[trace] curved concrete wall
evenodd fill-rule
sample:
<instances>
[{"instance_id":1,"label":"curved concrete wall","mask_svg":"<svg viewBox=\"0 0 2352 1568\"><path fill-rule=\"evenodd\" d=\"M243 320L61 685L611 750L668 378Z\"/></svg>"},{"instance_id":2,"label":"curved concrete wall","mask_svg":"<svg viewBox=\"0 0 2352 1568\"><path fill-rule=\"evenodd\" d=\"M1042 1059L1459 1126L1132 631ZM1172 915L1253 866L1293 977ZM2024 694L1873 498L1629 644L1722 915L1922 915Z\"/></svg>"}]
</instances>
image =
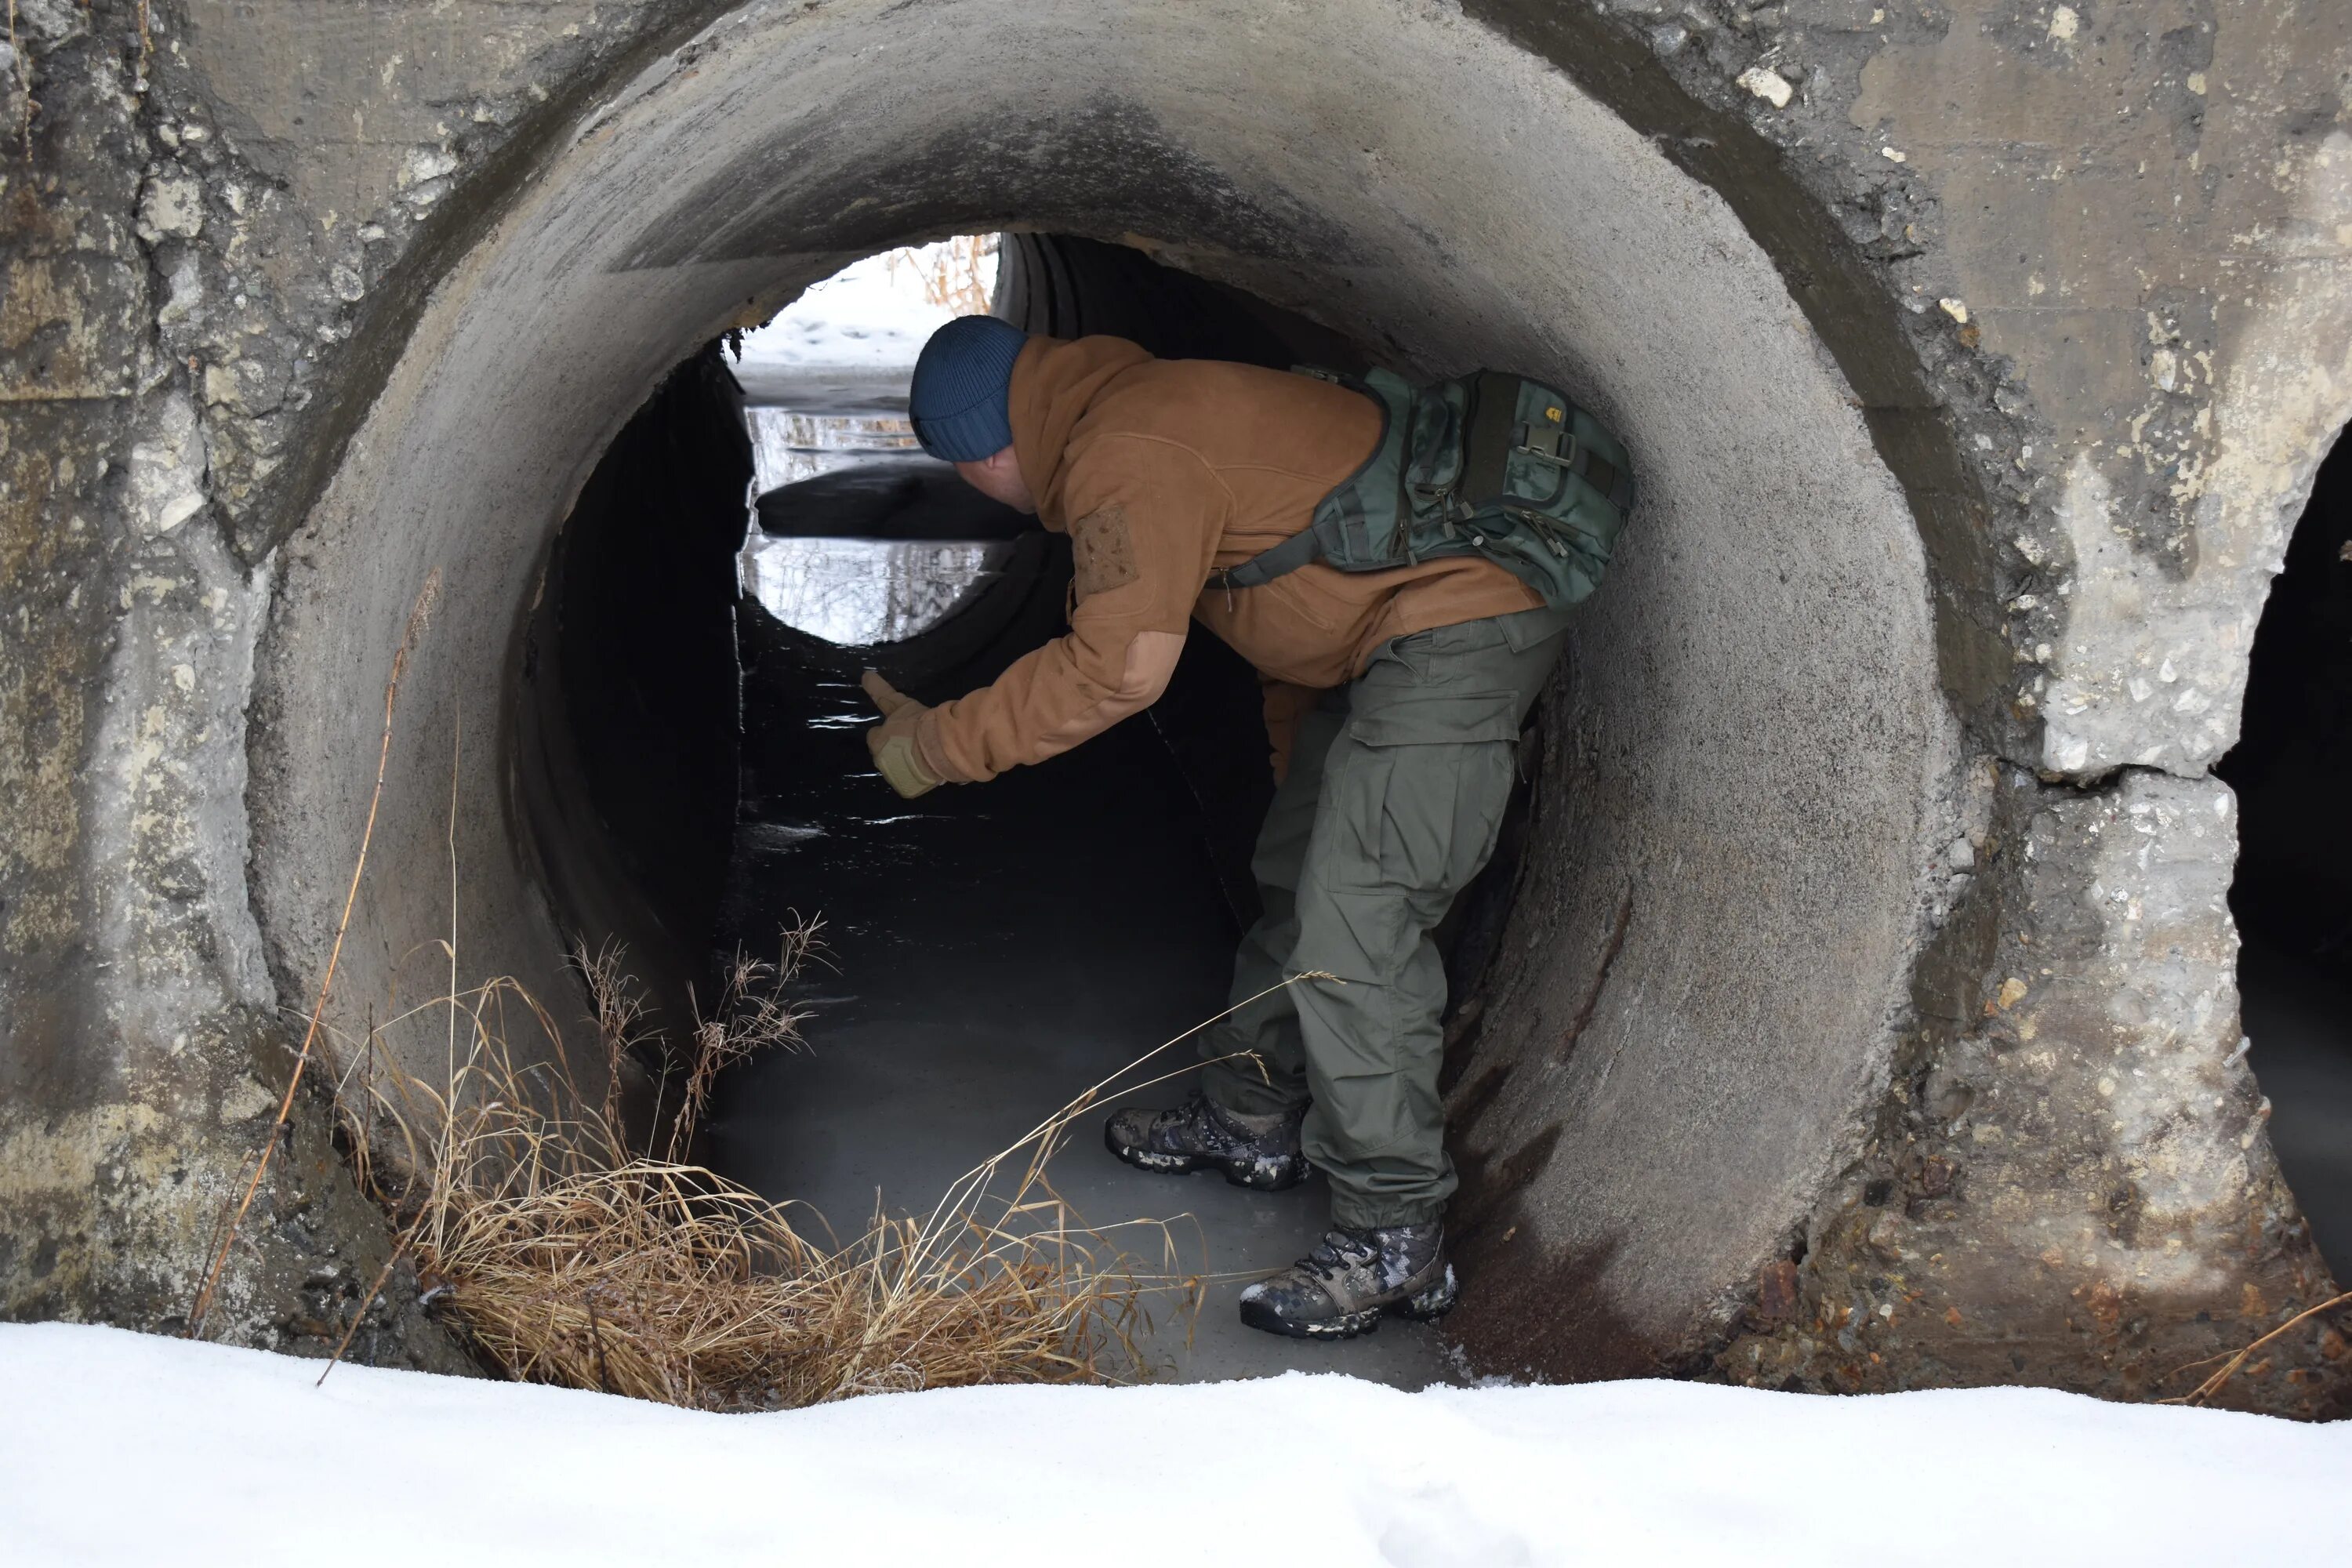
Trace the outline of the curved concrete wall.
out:
<instances>
[{"instance_id":1,"label":"curved concrete wall","mask_svg":"<svg viewBox=\"0 0 2352 1568\"><path fill-rule=\"evenodd\" d=\"M359 1017L437 982L425 943L448 931L448 801L457 800L460 963L560 994L559 928L516 846L501 697L552 530L609 438L678 354L858 253L902 239L1011 223L1129 242L1328 324L1409 371L1490 361L1553 373L1629 434L1648 485L1641 527L1544 710L1541 784L1510 922L1459 1021L1451 1068L1481 1293L1464 1328L1488 1363L1570 1373L1664 1364L1822 1388L2024 1378L2130 1394L2328 1289L2261 1133L2262 1095L2236 1055L2229 799L2203 773L2227 737L2250 625L2283 527L2352 398L2352 238L2327 223L2352 163L2340 87L2352 26L2338 6L2020 21L1987 0L1916 16L1822 0L1747 6L1316 0L1290 6L848 3L791 10L702 0L381 5L98 3L28 11L25 77L0 80L58 199L8 251L8 640L0 773L26 822L3 861L7 1169L30 1218L5 1267L10 1310L160 1319L285 1069L277 1017L313 984L365 799L385 665L418 584L437 567L445 597L405 691L401 743L343 994ZM233 1332L299 1344L319 1248L360 1247L347 1220L264 1227L236 1273ZM2304 1344L2239 1397L2315 1411L2343 1379ZM336 1186L330 1163L269 1199L282 1215Z\"/></svg>"},{"instance_id":2,"label":"curved concrete wall","mask_svg":"<svg viewBox=\"0 0 2352 1568\"><path fill-rule=\"evenodd\" d=\"M455 728L485 737L549 536L605 441L679 352L866 249L1003 222L1141 237L1198 269L1323 320L1415 373L1508 363L1561 379L1626 434L1645 495L1637 536L1581 631L1553 730L1580 757L1545 811L1543 907L1507 941L1512 981L1491 1000L1486 1039L1526 1065L1496 1137L1534 1118L1556 1129L1557 1149L1531 1184L1547 1219L1519 1244L1531 1255L1601 1257L1593 1287L1670 1346L1696 1334L1731 1282L1751 1278L1853 1151L1885 1071L1918 932L1925 866L1958 826L1938 802L1957 754L1938 689L1924 557L1912 520L1837 372L1766 257L1720 201L1576 87L1487 31L1441 13L1399 12L1371 29L1345 4L1253 37L1247 12L1024 3L971 7L952 30L909 8L745 16L699 43L694 69L658 68L624 90L446 281L295 549L261 658L269 763L257 786L258 907L291 973L316 973L340 907L328 833L364 802L370 708L415 584L440 569L442 621L415 660L402 773L391 785L361 950L345 951L352 994L396 996L439 977L399 969L448 922L444 838ZM464 962L558 994L554 942L504 834L498 749L481 742L459 754ZM1540 1059L1612 941L1613 977L1567 1079ZM1612 924L1632 883L1642 889L1631 924Z\"/></svg>"}]
</instances>

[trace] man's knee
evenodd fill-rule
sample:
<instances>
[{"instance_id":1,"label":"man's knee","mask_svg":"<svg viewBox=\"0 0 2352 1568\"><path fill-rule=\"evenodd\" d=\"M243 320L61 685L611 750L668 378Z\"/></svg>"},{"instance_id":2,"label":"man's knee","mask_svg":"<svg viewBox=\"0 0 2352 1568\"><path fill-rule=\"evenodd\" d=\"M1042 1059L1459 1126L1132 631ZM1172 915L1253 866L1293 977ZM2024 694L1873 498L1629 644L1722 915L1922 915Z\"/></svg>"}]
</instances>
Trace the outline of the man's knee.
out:
<instances>
[{"instance_id":1,"label":"man's knee","mask_svg":"<svg viewBox=\"0 0 2352 1568\"><path fill-rule=\"evenodd\" d=\"M1410 898L1402 890L1333 889L1313 879L1300 889L1297 934L1286 966L1291 974L1327 973L1354 986L1386 987L1398 981L1424 934L1412 917ZM1301 984L1328 984L1323 982L1302 981Z\"/></svg>"}]
</instances>

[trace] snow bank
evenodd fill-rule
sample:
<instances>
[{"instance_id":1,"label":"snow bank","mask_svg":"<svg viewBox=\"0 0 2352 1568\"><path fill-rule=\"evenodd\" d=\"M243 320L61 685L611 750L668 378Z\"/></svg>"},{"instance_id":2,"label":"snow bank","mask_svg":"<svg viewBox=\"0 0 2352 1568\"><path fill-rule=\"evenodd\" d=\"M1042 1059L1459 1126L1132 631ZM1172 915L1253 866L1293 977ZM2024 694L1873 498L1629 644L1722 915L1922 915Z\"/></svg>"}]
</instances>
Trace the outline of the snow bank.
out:
<instances>
[{"instance_id":1,"label":"snow bank","mask_svg":"<svg viewBox=\"0 0 2352 1568\"><path fill-rule=\"evenodd\" d=\"M864 258L811 287L766 325L744 336L741 359L746 367L806 370L910 370L929 333L961 311L927 298L922 277L936 267L947 242L887 251ZM979 265L981 287L992 288L996 259L992 252Z\"/></svg>"},{"instance_id":2,"label":"snow bank","mask_svg":"<svg viewBox=\"0 0 2352 1568\"><path fill-rule=\"evenodd\" d=\"M2352 1536L2352 1424L2320 1428L2228 1413L2112 1405L2042 1391L2002 1389L1832 1400L1664 1382L1405 1393L1332 1375L1130 1390L994 1388L871 1397L804 1413L741 1417L700 1415L589 1394L343 1366L315 1390L320 1363L85 1326L0 1326L0 1561L17 1565L130 1563L677 1564L1316 1563L1321 1568L1557 1563L2214 1563L2336 1559Z\"/></svg>"}]
</instances>

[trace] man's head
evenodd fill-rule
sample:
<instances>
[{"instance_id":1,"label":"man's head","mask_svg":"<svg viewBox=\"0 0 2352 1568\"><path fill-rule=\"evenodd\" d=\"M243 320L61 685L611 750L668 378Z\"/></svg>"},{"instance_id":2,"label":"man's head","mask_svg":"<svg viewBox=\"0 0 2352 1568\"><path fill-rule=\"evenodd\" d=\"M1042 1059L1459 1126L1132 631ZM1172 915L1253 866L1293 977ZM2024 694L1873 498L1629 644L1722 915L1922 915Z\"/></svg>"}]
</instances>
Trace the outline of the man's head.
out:
<instances>
[{"instance_id":1,"label":"man's head","mask_svg":"<svg viewBox=\"0 0 2352 1568\"><path fill-rule=\"evenodd\" d=\"M1022 512L1034 512L1037 503L1021 471L1013 448L1009 412L1009 388L1013 365L1028 336L1007 322L987 316L966 316L950 321L933 333L919 354L910 386L909 412L917 438L927 453L952 463L961 478L990 497Z\"/></svg>"}]
</instances>

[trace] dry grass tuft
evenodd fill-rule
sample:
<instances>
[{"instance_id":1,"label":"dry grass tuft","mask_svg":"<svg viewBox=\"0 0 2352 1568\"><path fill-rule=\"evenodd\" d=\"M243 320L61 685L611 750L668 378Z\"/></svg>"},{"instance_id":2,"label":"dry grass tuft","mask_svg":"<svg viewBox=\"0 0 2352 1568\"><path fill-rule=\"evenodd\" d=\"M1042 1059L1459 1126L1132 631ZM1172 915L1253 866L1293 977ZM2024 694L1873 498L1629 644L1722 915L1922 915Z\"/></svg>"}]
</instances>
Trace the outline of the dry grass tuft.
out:
<instances>
[{"instance_id":1,"label":"dry grass tuft","mask_svg":"<svg viewBox=\"0 0 2352 1568\"><path fill-rule=\"evenodd\" d=\"M399 1222L428 1304L512 1376L725 1412L803 1406L865 1393L1007 1382L1120 1381L1134 1374L1146 1296L1166 1291L1186 1310L1198 1310L1198 1280L1177 1278L1166 1226L1148 1226L1170 1274L1144 1277L1122 1249L1072 1215L1044 1173L1069 1122L1110 1087L1100 1084L956 1183L926 1215L893 1218L881 1211L846 1245L814 1241L790 1210L679 1157L691 1144L717 1073L751 1055L797 1045L799 1016L784 1002L784 986L811 949L813 928L789 938L777 962L738 960L716 1008L692 1031L677 1112L660 1132L661 1156L627 1147L612 1096L590 1112L562 1064L562 1037L545 1010L510 980L442 1000L463 1047L439 1089L380 1066L392 1058L371 1038L363 1069L341 1097L358 1170ZM614 1079L636 1036L641 1011L615 952L575 955L597 1009L598 1036ZM542 1030L551 1066L517 1067L509 1024Z\"/></svg>"},{"instance_id":2,"label":"dry grass tuft","mask_svg":"<svg viewBox=\"0 0 2352 1568\"><path fill-rule=\"evenodd\" d=\"M1164 1275L1141 1276L1123 1249L1069 1211L1044 1173L1072 1121L1214 1017L1150 1051L957 1180L927 1215L894 1218L878 1205L866 1231L845 1245L814 1242L781 1205L689 1161L717 1075L754 1054L797 1046L802 1017L786 1001L788 984L814 947L814 925L788 935L775 962L739 957L659 1084L663 1098L682 1072L676 1110L656 1100L646 1149L630 1146L622 1112L623 1069L645 1032L645 1008L616 949L572 954L587 992L608 1082L593 1110L572 1074L562 1031L542 1004L511 977L458 990L456 760L453 752L447 993L340 1045L348 1071L333 1092L357 1178L393 1215L401 1237L326 1369L331 1371L402 1258L415 1261L425 1300L510 1375L725 1412L807 1405L863 1393L1003 1382L1119 1381L1139 1370L1144 1300L1158 1293L1197 1313L1202 1281L1179 1274L1167 1223L1137 1222L1160 1246ZM200 1338L212 1300L328 1026L325 1012L366 868L387 774L399 688L438 596L437 567L417 597L386 682L378 768L345 899L287 1090L242 1191L224 1209L186 1331ZM446 1037L446 1069L437 1088L403 1071L391 1033L422 1028Z\"/></svg>"},{"instance_id":3,"label":"dry grass tuft","mask_svg":"<svg viewBox=\"0 0 2352 1568\"><path fill-rule=\"evenodd\" d=\"M958 236L932 244L903 247L886 254L886 268L894 279L902 269L912 273L929 303L951 309L961 314L988 314L992 308L992 292L986 279L992 275L987 264L998 252L999 237L996 234Z\"/></svg>"}]
</instances>

